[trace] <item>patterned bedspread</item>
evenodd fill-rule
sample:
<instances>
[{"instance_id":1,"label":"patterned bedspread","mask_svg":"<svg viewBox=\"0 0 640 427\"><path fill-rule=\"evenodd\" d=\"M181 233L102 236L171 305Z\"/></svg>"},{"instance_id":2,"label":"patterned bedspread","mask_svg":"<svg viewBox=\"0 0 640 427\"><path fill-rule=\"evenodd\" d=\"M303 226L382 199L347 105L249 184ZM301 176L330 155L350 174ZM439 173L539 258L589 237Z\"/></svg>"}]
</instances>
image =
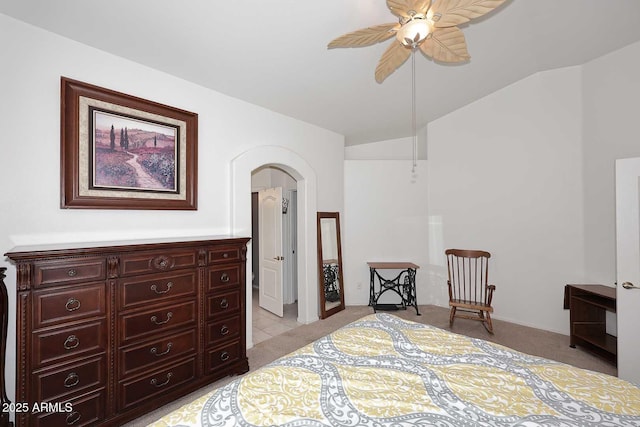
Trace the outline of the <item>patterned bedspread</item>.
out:
<instances>
[{"instance_id":1,"label":"patterned bedspread","mask_svg":"<svg viewBox=\"0 0 640 427\"><path fill-rule=\"evenodd\" d=\"M614 377L527 355L483 340L469 338L433 327L404 320L386 312L367 316L257 370L249 373L162 418L152 426L425 426L534 426L539 425L570 426L640 426L640 388Z\"/></svg>"}]
</instances>

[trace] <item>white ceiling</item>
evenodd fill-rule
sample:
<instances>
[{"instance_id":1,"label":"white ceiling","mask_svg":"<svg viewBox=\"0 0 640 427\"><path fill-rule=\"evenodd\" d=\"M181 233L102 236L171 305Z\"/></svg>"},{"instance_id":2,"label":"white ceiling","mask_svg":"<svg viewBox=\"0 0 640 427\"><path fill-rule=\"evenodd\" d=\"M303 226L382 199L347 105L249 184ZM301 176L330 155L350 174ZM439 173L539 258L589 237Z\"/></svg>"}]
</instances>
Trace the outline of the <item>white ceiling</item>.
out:
<instances>
[{"instance_id":1,"label":"white ceiling","mask_svg":"<svg viewBox=\"0 0 640 427\"><path fill-rule=\"evenodd\" d=\"M374 72L379 58L391 41L358 49L327 49L327 43L336 37L356 29L397 20L387 9L385 0L163 0L0 0L0 12L80 42L171 74L228 95L345 135L347 145L404 137L411 135L411 69L410 60L381 84L375 83ZM460 65L440 65L419 54L416 58L418 127L507 85L539 71L585 63L606 53L640 40L640 0L509 0L497 10L462 27L471 56L470 62Z\"/></svg>"}]
</instances>

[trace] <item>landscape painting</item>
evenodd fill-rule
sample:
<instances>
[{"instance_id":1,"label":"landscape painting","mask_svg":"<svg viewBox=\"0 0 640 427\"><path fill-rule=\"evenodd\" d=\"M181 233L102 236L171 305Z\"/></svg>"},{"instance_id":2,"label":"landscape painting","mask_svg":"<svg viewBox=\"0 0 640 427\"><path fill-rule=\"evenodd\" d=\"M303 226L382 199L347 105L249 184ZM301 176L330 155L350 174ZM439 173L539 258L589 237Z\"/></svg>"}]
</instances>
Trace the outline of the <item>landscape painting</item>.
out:
<instances>
[{"instance_id":1,"label":"landscape painting","mask_svg":"<svg viewBox=\"0 0 640 427\"><path fill-rule=\"evenodd\" d=\"M177 167L179 163L177 145L179 128L132 117L124 116L92 108L92 179L91 188L164 192L178 192Z\"/></svg>"},{"instance_id":2,"label":"landscape painting","mask_svg":"<svg viewBox=\"0 0 640 427\"><path fill-rule=\"evenodd\" d=\"M165 210L197 210L197 163L198 114L189 111L61 76L61 155L60 159L61 181L61 209L142 209Z\"/></svg>"}]
</instances>

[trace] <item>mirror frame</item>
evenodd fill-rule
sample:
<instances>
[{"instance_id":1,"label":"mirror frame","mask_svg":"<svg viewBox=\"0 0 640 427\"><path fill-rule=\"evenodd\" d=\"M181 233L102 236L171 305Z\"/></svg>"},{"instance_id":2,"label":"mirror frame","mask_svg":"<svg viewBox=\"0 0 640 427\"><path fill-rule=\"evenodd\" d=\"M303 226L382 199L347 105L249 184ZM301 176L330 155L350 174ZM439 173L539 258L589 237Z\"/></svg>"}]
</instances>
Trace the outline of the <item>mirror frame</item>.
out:
<instances>
[{"instance_id":1,"label":"mirror frame","mask_svg":"<svg viewBox=\"0 0 640 427\"><path fill-rule=\"evenodd\" d=\"M319 279L318 284L320 308L320 318L324 319L336 313L345 309L343 271L341 245L340 222L339 212L317 212L317 241L318 263L318 275ZM336 219L336 233L338 273L340 304L329 309L326 308L326 301L324 287L323 252L322 251L322 237L321 220L330 218Z\"/></svg>"}]
</instances>

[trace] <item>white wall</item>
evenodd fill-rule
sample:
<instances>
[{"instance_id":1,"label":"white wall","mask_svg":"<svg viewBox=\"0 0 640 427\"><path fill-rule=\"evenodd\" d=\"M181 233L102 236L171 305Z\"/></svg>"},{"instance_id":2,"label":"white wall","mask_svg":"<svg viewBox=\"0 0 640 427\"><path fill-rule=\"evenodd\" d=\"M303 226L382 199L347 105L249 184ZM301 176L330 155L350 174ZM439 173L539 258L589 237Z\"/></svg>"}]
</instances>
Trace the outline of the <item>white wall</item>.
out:
<instances>
[{"instance_id":1,"label":"white wall","mask_svg":"<svg viewBox=\"0 0 640 427\"><path fill-rule=\"evenodd\" d=\"M231 233L231 160L246 152L264 146L281 147L305 160L318 176L313 203L320 210L343 210L342 164L344 156L344 137L220 94L163 73L83 45L0 15L0 39L12 42L0 43L0 53L4 66L0 68L0 125L3 130L1 180L4 184L0 228L0 249L4 252L19 244L96 241L145 237L164 237L225 234ZM64 210L59 208L60 76L68 77L198 113L198 211L152 211ZM15 307L15 270L3 256L0 265L8 267L6 283L10 297L10 307ZM7 354L9 368L14 366L15 313L11 310ZM7 376L10 394L13 398L13 369L8 369ZM315 210L309 220L315 222ZM247 184L247 207L250 196Z\"/></svg>"},{"instance_id":2,"label":"white wall","mask_svg":"<svg viewBox=\"0 0 640 427\"><path fill-rule=\"evenodd\" d=\"M345 305L367 305L369 296L369 270L366 262L401 261L412 262L420 266L416 278L417 298L418 304L428 304L427 269L427 184L426 161L419 161L415 173L412 173L412 162L408 160L346 160L345 165L345 213L341 221L345 291Z\"/></svg>"},{"instance_id":3,"label":"white wall","mask_svg":"<svg viewBox=\"0 0 640 427\"><path fill-rule=\"evenodd\" d=\"M413 137L405 137L396 139L380 141L365 144L361 144L345 147L345 160L407 160L413 158ZM422 160L427 160L427 140L426 127L417 132L417 159Z\"/></svg>"},{"instance_id":4,"label":"white wall","mask_svg":"<svg viewBox=\"0 0 640 427\"><path fill-rule=\"evenodd\" d=\"M490 280L497 288L494 298L495 317L552 331L568 332L568 313L563 310L563 291L565 283L582 283L584 276L583 247L581 111L581 71L578 66L533 75L429 124L429 191L430 239L435 239L430 246L431 277L433 289L439 289L432 303L447 306L446 267L442 254L446 248L484 249L492 253Z\"/></svg>"},{"instance_id":5,"label":"white wall","mask_svg":"<svg viewBox=\"0 0 640 427\"><path fill-rule=\"evenodd\" d=\"M638 134L638 117L640 97L640 43L636 43L587 63L583 68L584 117L583 122L584 148L584 197L586 275L589 282L612 285L616 281L615 204L614 159L640 156L640 138Z\"/></svg>"}]
</instances>

